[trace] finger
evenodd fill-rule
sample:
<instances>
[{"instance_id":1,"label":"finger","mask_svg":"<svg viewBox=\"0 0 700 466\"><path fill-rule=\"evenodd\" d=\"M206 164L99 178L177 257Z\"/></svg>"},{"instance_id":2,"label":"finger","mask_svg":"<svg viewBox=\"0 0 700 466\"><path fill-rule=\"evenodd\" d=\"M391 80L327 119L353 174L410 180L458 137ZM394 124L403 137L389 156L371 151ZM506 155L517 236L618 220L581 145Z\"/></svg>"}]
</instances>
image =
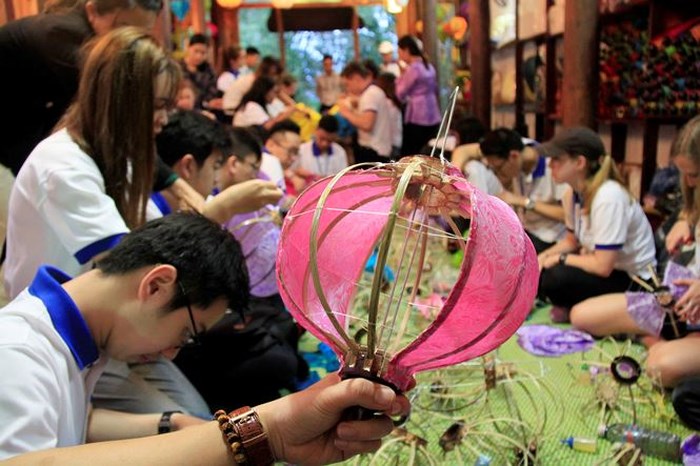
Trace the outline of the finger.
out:
<instances>
[{"instance_id":1,"label":"finger","mask_svg":"<svg viewBox=\"0 0 700 466\"><path fill-rule=\"evenodd\" d=\"M373 440L378 440L389 434L393 428L393 424L390 418L386 416L370 420L341 422L336 429L337 438L346 441L359 441L361 442Z\"/></svg>"},{"instance_id":2,"label":"finger","mask_svg":"<svg viewBox=\"0 0 700 466\"><path fill-rule=\"evenodd\" d=\"M321 412L337 412L353 406L361 406L368 409L379 411L386 411L391 410L392 405L396 398L395 392L389 387L358 378L356 379L346 380L329 388L320 394L316 401Z\"/></svg>"},{"instance_id":3,"label":"finger","mask_svg":"<svg viewBox=\"0 0 700 466\"><path fill-rule=\"evenodd\" d=\"M676 285L684 285L689 286L693 284L693 283L697 281L697 279L689 279L686 278L682 279L677 279L672 282Z\"/></svg>"},{"instance_id":4,"label":"finger","mask_svg":"<svg viewBox=\"0 0 700 466\"><path fill-rule=\"evenodd\" d=\"M345 460L353 456L358 454L375 452L381 445L381 440L375 440L364 442L359 442L347 441L339 439L334 440L335 445L342 453L342 459Z\"/></svg>"}]
</instances>

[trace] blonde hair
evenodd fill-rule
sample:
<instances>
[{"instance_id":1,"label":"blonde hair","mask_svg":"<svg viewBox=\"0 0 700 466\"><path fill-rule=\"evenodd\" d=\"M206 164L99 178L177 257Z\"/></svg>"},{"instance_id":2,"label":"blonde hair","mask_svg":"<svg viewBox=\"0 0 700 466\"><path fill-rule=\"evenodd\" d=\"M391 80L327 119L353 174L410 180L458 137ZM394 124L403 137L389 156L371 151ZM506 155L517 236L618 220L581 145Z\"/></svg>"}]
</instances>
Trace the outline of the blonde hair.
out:
<instances>
[{"instance_id":1,"label":"blonde hair","mask_svg":"<svg viewBox=\"0 0 700 466\"><path fill-rule=\"evenodd\" d=\"M175 98L181 74L179 66L167 56L153 37L139 28L123 27L112 31L94 41L83 66L76 100L67 111L64 121L71 136L86 154L94 160L103 175L106 193L113 199L118 210L129 227L134 228L145 222L145 206L153 184L155 164L154 106L156 78L164 74L168 79L168 94L171 100Z\"/></svg>"},{"instance_id":2,"label":"blonde hair","mask_svg":"<svg viewBox=\"0 0 700 466\"><path fill-rule=\"evenodd\" d=\"M680 130L673 142L670 155L673 158L680 156L686 157L700 170L700 114L686 123ZM697 206L700 206L700 189L689 187L685 181L685 177L681 176L680 181L684 205L683 210L688 214L688 220L691 225L695 225L700 219L700 213Z\"/></svg>"},{"instance_id":3,"label":"blonde hair","mask_svg":"<svg viewBox=\"0 0 700 466\"><path fill-rule=\"evenodd\" d=\"M593 200L603 183L609 180L617 181L620 184L630 197L630 201L634 201L633 197L625 185L625 181L618 169L613 158L609 155L603 155L601 160L594 160L587 158L589 174L587 178L584 194L584 200L583 211L589 213Z\"/></svg>"}]
</instances>

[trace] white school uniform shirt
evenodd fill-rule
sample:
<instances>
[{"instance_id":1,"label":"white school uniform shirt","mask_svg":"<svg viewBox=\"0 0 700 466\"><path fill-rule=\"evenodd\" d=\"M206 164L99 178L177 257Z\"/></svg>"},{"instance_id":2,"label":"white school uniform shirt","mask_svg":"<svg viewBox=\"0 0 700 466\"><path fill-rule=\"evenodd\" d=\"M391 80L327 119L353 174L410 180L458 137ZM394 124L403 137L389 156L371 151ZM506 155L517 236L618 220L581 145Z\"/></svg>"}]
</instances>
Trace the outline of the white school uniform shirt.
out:
<instances>
[{"instance_id":1,"label":"white school uniform shirt","mask_svg":"<svg viewBox=\"0 0 700 466\"><path fill-rule=\"evenodd\" d=\"M270 181L272 181L281 189L286 193L286 187L283 168L278 158L265 150L263 150L261 161L260 172L264 174Z\"/></svg>"},{"instance_id":2,"label":"white school uniform shirt","mask_svg":"<svg viewBox=\"0 0 700 466\"><path fill-rule=\"evenodd\" d=\"M302 168L322 177L328 176L336 174L348 166L347 155L343 147L333 141L327 152L323 152L316 146L315 141L309 141L300 145L299 152L299 158L297 164L299 168Z\"/></svg>"},{"instance_id":3,"label":"white school uniform shirt","mask_svg":"<svg viewBox=\"0 0 700 466\"><path fill-rule=\"evenodd\" d=\"M50 264L72 276L76 276L92 267L92 258L114 247L129 230L111 197L106 194L103 177L94 160L80 149L64 129L50 136L37 145L28 158L19 173L13 187L10 198L7 232L7 255L5 263L5 287L9 297L13 298L28 286L40 264Z\"/></svg>"},{"instance_id":4,"label":"white school uniform shirt","mask_svg":"<svg viewBox=\"0 0 700 466\"><path fill-rule=\"evenodd\" d=\"M392 145L391 133L392 123L389 107L388 100L385 93L377 86L371 83L361 95L359 101L358 110L361 114L367 111L375 112L376 116L374 125L371 131L362 130L358 128L358 145L374 149L379 155L388 159L391 153Z\"/></svg>"},{"instance_id":5,"label":"white school uniform shirt","mask_svg":"<svg viewBox=\"0 0 700 466\"><path fill-rule=\"evenodd\" d=\"M523 196L532 200L552 204L560 204L564 193L568 188L567 183L557 183L553 180L548 158L540 156L536 166L532 173L516 177L514 181ZM525 210L522 217L524 229L545 242L552 243L560 239L565 231L565 226L562 222L549 218L531 210Z\"/></svg>"},{"instance_id":6,"label":"white school uniform shirt","mask_svg":"<svg viewBox=\"0 0 700 466\"><path fill-rule=\"evenodd\" d=\"M232 124L235 127L260 126L267 122L270 118L270 116L262 106L255 102L247 102L244 108L237 110L235 113Z\"/></svg>"},{"instance_id":7,"label":"white school uniform shirt","mask_svg":"<svg viewBox=\"0 0 700 466\"><path fill-rule=\"evenodd\" d=\"M474 159L467 162L464 167L464 171L467 178L468 182L481 191L492 196L496 196L502 193L504 189L500 181L492 170L485 165L482 161Z\"/></svg>"},{"instance_id":8,"label":"white school uniform shirt","mask_svg":"<svg viewBox=\"0 0 700 466\"><path fill-rule=\"evenodd\" d=\"M243 71L239 76L224 92L222 99L223 110L227 113L232 114L239 105L242 99L243 95L249 91L256 77L254 73L243 74Z\"/></svg>"},{"instance_id":9,"label":"white school uniform shirt","mask_svg":"<svg viewBox=\"0 0 700 466\"><path fill-rule=\"evenodd\" d=\"M0 311L0 443L0 460L23 453L51 448L72 446L85 443L90 399L95 383L108 359L101 356L89 330L75 304L60 284L71 278L56 269L48 266L39 269L31 285Z\"/></svg>"},{"instance_id":10,"label":"white school uniform shirt","mask_svg":"<svg viewBox=\"0 0 700 466\"><path fill-rule=\"evenodd\" d=\"M648 279L652 276L647 269L648 265L656 266L654 241L651 227L641 207L617 181L607 180L598 189L588 215L582 212L583 201L577 193L568 191L563 200L567 228L572 231L582 246L591 251L597 250L616 250L620 252L613 268Z\"/></svg>"}]
</instances>

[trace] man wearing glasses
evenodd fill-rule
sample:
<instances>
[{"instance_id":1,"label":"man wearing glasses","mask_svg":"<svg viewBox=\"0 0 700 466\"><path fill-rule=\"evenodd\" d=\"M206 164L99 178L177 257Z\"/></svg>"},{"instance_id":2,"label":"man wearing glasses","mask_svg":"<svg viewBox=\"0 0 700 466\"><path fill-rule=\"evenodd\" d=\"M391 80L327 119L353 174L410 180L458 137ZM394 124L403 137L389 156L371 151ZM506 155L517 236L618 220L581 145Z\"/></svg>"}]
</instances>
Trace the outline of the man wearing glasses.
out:
<instances>
[{"instance_id":1,"label":"man wearing glasses","mask_svg":"<svg viewBox=\"0 0 700 466\"><path fill-rule=\"evenodd\" d=\"M134 415L102 409L91 409L89 402L93 388L109 359L143 364L161 357L174 358L183 345L198 340L200 334L213 326L228 307L245 306L248 299L248 279L240 247L226 231L197 214L172 214L131 232L91 271L72 279L56 268L43 265L29 287L0 312L0 407L0 459L24 452L96 441L144 436L203 422L183 414L172 414L167 425L159 424L161 413Z\"/></svg>"},{"instance_id":2,"label":"man wearing glasses","mask_svg":"<svg viewBox=\"0 0 700 466\"><path fill-rule=\"evenodd\" d=\"M498 196L513 207L518 212L526 232L532 241L538 253L550 247L558 240L565 230L563 222L564 216L561 200L564 192L567 188L565 184L558 184L553 181L548 159L537 151L535 141L521 137L517 132L504 128L499 128L485 134L480 143L480 150L491 168L506 189Z\"/></svg>"}]
</instances>

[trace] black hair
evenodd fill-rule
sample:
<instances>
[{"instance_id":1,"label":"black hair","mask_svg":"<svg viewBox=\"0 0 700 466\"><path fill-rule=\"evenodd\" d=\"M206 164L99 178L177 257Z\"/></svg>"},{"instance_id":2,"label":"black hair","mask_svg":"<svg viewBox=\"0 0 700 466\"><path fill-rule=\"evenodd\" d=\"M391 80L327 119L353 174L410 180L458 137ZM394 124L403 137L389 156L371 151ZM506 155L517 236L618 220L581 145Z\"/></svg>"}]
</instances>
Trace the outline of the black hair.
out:
<instances>
[{"instance_id":1,"label":"black hair","mask_svg":"<svg viewBox=\"0 0 700 466\"><path fill-rule=\"evenodd\" d=\"M254 155L256 160L260 160L262 156L262 143L256 134L250 128L238 127L229 127L228 131L231 142L231 146L229 156L235 156L238 160L243 160L250 155Z\"/></svg>"},{"instance_id":2,"label":"black hair","mask_svg":"<svg viewBox=\"0 0 700 466\"><path fill-rule=\"evenodd\" d=\"M230 140L223 125L207 117L196 111L184 110L179 110L168 117L168 123L156 137L157 153L166 164L172 167L183 157L188 154L192 154L199 167L203 165L212 152L217 149L225 153L230 149Z\"/></svg>"},{"instance_id":3,"label":"black hair","mask_svg":"<svg viewBox=\"0 0 700 466\"><path fill-rule=\"evenodd\" d=\"M460 144L467 144L478 143L482 137L486 134L486 128L479 118L468 116L455 121L454 128L458 135Z\"/></svg>"},{"instance_id":4,"label":"black hair","mask_svg":"<svg viewBox=\"0 0 700 466\"><path fill-rule=\"evenodd\" d=\"M396 76L394 74L386 72L382 72L376 77L375 83L378 87L382 89L386 96L388 98L392 101L396 108L401 109L402 105L396 94L396 88L395 84L396 80Z\"/></svg>"},{"instance_id":5,"label":"black hair","mask_svg":"<svg viewBox=\"0 0 700 466\"><path fill-rule=\"evenodd\" d=\"M248 102L254 102L261 106L263 110L267 113L266 104L267 106L266 95L275 88L275 82L270 76L261 75L255 79L250 89L242 97L239 105L236 109L237 111L244 109Z\"/></svg>"},{"instance_id":6,"label":"black hair","mask_svg":"<svg viewBox=\"0 0 700 466\"><path fill-rule=\"evenodd\" d=\"M341 76L345 78L349 78L354 75L358 75L364 78L368 77L370 75L370 71L362 64L356 61L352 61L345 66L341 72Z\"/></svg>"},{"instance_id":7,"label":"black hair","mask_svg":"<svg viewBox=\"0 0 700 466\"><path fill-rule=\"evenodd\" d=\"M337 119L335 116L326 114L326 115L322 116L318 124L318 128L323 130L329 133L337 133L339 128L339 124Z\"/></svg>"},{"instance_id":8,"label":"black hair","mask_svg":"<svg viewBox=\"0 0 700 466\"><path fill-rule=\"evenodd\" d=\"M283 68L279 60L271 56L266 56L262 58L262 59L257 69L258 76L275 76L279 75L283 72ZM273 69L277 71L273 72Z\"/></svg>"},{"instance_id":9,"label":"black hair","mask_svg":"<svg viewBox=\"0 0 700 466\"><path fill-rule=\"evenodd\" d=\"M203 44L207 46L209 45L209 41L206 35L199 33L195 33L197 34L192 35L189 41L189 46L191 46L197 44Z\"/></svg>"},{"instance_id":10,"label":"black hair","mask_svg":"<svg viewBox=\"0 0 700 466\"><path fill-rule=\"evenodd\" d=\"M324 54L322 60L323 61L327 60L325 59L329 59L333 60L333 59L332 55L328 54Z\"/></svg>"},{"instance_id":11,"label":"black hair","mask_svg":"<svg viewBox=\"0 0 700 466\"><path fill-rule=\"evenodd\" d=\"M260 55L260 52L256 47L252 46L247 46L245 50L246 54L253 55Z\"/></svg>"},{"instance_id":12,"label":"black hair","mask_svg":"<svg viewBox=\"0 0 700 466\"><path fill-rule=\"evenodd\" d=\"M419 44L418 39L411 35L405 35L399 39L397 44L399 49L406 49L411 56L416 56L421 57L425 67L429 69L429 63L425 54Z\"/></svg>"},{"instance_id":13,"label":"black hair","mask_svg":"<svg viewBox=\"0 0 700 466\"><path fill-rule=\"evenodd\" d=\"M177 279L184 289L186 297L179 290L169 305L169 311L182 307L188 303L206 308L218 299L225 298L230 308L240 311L246 307L249 299L249 280L244 257L240 245L231 234L219 225L196 213L173 213L162 218L149 222L125 236L118 245L96 264L97 269L107 275L124 275L144 267L160 264L169 264L177 269Z\"/></svg>"},{"instance_id":14,"label":"black hair","mask_svg":"<svg viewBox=\"0 0 700 466\"><path fill-rule=\"evenodd\" d=\"M363 66L367 69L372 76L372 80L376 80L380 72L379 68L375 62L371 59L367 59L362 62Z\"/></svg>"},{"instance_id":15,"label":"black hair","mask_svg":"<svg viewBox=\"0 0 700 466\"><path fill-rule=\"evenodd\" d=\"M276 133L291 132L300 135L301 131L299 125L288 119L286 119L276 123L272 126L268 132L268 139L273 137Z\"/></svg>"},{"instance_id":16,"label":"black hair","mask_svg":"<svg viewBox=\"0 0 700 466\"><path fill-rule=\"evenodd\" d=\"M511 150L522 151L524 147L521 136L516 131L505 128L498 128L485 134L480 141L480 147L481 153L485 156L496 156L502 159L508 159Z\"/></svg>"}]
</instances>

